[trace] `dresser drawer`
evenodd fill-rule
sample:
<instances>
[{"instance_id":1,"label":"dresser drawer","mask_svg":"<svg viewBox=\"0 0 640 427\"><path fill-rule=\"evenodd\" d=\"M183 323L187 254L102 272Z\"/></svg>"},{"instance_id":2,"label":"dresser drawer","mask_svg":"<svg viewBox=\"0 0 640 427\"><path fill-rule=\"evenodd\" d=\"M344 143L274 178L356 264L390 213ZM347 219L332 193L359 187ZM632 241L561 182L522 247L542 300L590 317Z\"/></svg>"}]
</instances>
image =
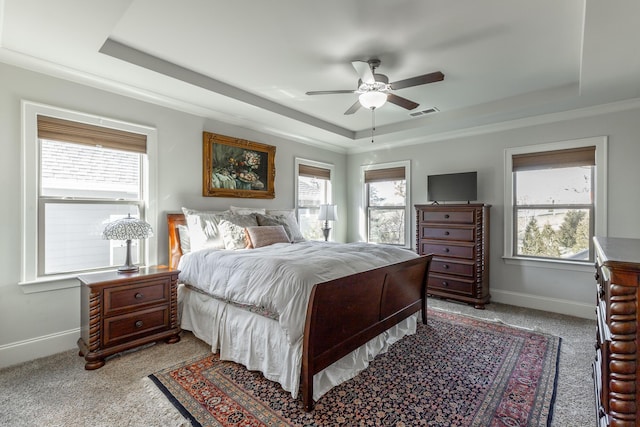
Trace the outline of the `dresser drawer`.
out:
<instances>
[{"instance_id":1,"label":"dresser drawer","mask_svg":"<svg viewBox=\"0 0 640 427\"><path fill-rule=\"evenodd\" d=\"M439 273L443 273L463 276L468 277L474 277L475 269L475 263L463 263L457 262L453 260L449 260L433 259L431 263L430 270L432 272Z\"/></svg>"},{"instance_id":2,"label":"dresser drawer","mask_svg":"<svg viewBox=\"0 0 640 427\"><path fill-rule=\"evenodd\" d=\"M136 312L129 313L104 319L104 329L103 344L105 347L133 339L139 336L141 337L165 329L169 329L169 306L160 306Z\"/></svg>"},{"instance_id":3,"label":"dresser drawer","mask_svg":"<svg viewBox=\"0 0 640 427\"><path fill-rule=\"evenodd\" d=\"M443 275L434 274L430 274L428 281L428 289L450 291L472 295L474 282L475 281L471 280L467 281L463 279L454 279L450 277Z\"/></svg>"},{"instance_id":4,"label":"dresser drawer","mask_svg":"<svg viewBox=\"0 0 640 427\"><path fill-rule=\"evenodd\" d=\"M104 315L108 316L122 311L126 311L151 304L160 304L168 302L170 298L169 292L170 288L170 278L157 278L155 279L140 282L134 285L126 285L104 289Z\"/></svg>"},{"instance_id":5,"label":"dresser drawer","mask_svg":"<svg viewBox=\"0 0 640 427\"><path fill-rule=\"evenodd\" d=\"M473 209L457 211L451 211L441 210L425 210L421 211L421 222L455 223L473 224L475 221L475 214Z\"/></svg>"},{"instance_id":6,"label":"dresser drawer","mask_svg":"<svg viewBox=\"0 0 640 427\"><path fill-rule=\"evenodd\" d=\"M461 241L467 241L471 242L474 241L475 235L475 228L463 227L421 227L421 238L430 239L450 240Z\"/></svg>"},{"instance_id":7,"label":"dresser drawer","mask_svg":"<svg viewBox=\"0 0 640 427\"><path fill-rule=\"evenodd\" d=\"M442 256L466 259L471 259L472 261L475 257L475 247L473 244L465 245L440 244L429 241L425 242L421 242L421 253L426 254L432 254L435 256Z\"/></svg>"}]
</instances>

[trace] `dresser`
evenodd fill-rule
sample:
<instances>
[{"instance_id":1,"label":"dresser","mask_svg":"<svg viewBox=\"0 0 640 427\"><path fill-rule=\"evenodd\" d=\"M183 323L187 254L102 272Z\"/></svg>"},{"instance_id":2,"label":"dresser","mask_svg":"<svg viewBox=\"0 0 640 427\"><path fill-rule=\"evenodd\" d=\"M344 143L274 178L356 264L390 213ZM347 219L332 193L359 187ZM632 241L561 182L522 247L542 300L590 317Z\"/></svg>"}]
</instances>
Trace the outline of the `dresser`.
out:
<instances>
[{"instance_id":1,"label":"dresser","mask_svg":"<svg viewBox=\"0 0 640 427\"><path fill-rule=\"evenodd\" d=\"M78 277L81 284L81 336L77 343L81 354L85 359L85 369L90 370L103 367L106 357L126 350L163 339L170 343L174 343L180 341L177 313L177 281L179 271L162 266L141 268L139 272L129 273L120 273L113 271L82 275Z\"/></svg>"},{"instance_id":2,"label":"dresser","mask_svg":"<svg viewBox=\"0 0 640 427\"><path fill-rule=\"evenodd\" d=\"M490 301L489 284L489 220L490 204L461 204L433 205L416 205L417 221L417 251L420 255L433 254L427 288L427 294L464 302L481 309Z\"/></svg>"},{"instance_id":3,"label":"dresser","mask_svg":"<svg viewBox=\"0 0 640 427\"><path fill-rule=\"evenodd\" d=\"M596 313L597 317L596 354L593 366L593 373L598 421L598 426L629 427L640 425L640 364L638 358L639 353L640 287L640 239L594 237L596 261Z\"/></svg>"}]
</instances>

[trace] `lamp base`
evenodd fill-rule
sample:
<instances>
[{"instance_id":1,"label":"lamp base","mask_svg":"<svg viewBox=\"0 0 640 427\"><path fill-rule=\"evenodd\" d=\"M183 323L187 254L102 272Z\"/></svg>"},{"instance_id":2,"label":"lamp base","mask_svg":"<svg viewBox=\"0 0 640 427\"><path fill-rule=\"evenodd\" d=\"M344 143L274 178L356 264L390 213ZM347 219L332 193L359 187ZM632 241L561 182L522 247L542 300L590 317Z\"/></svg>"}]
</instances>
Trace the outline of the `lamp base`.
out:
<instances>
[{"instance_id":1,"label":"lamp base","mask_svg":"<svg viewBox=\"0 0 640 427\"><path fill-rule=\"evenodd\" d=\"M139 266L135 265L123 265L117 269L118 273L127 273L138 272L139 270Z\"/></svg>"},{"instance_id":2,"label":"lamp base","mask_svg":"<svg viewBox=\"0 0 640 427\"><path fill-rule=\"evenodd\" d=\"M126 240L126 255L125 264L118 268L118 273L127 273L138 272L140 268L136 265L132 264L131 259L131 240Z\"/></svg>"},{"instance_id":3,"label":"lamp base","mask_svg":"<svg viewBox=\"0 0 640 427\"><path fill-rule=\"evenodd\" d=\"M331 228L322 228L322 231L324 236L324 240L327 241L328 241L329 233L330 235Z\"/></svg>"}]
</instances>

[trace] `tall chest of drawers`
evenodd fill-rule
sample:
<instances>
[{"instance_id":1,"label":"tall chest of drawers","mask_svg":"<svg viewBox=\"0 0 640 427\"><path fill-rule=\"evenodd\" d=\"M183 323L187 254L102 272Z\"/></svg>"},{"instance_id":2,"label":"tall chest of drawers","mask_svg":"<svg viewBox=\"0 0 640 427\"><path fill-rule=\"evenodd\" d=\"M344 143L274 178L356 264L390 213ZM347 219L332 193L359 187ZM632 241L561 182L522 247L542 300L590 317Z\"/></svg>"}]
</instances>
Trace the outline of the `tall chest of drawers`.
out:
<instances>
[{"instance_id":1,"label":"tall chest of drawers","mask_svg":"<svg viewBox=\"0 0 640 427\"><path fill-rule=\"evenodd\" d=\"M640 425L640 363L639 357L640 333L639 325L640 317L640 239L594 237L594 244L596 255L596 313L597 317L596 348L596 355L593 367L597 417L599 426L628 427Z\"/></svg>"},{"instance_id":2,"label":"tall chest of drawers","mask_svg":"<svg viewBox=\"0 0 640 427\"><path fill-rule=\"evenodd\" d=\"M456 300L472 304L481 310L490 301L489 284L489 220L490 204L452 204L450 205L416 205L417 221L417 252L422 255L433 254L427 289L428 294L444 298Z\"/></svg>"}]
</instances>

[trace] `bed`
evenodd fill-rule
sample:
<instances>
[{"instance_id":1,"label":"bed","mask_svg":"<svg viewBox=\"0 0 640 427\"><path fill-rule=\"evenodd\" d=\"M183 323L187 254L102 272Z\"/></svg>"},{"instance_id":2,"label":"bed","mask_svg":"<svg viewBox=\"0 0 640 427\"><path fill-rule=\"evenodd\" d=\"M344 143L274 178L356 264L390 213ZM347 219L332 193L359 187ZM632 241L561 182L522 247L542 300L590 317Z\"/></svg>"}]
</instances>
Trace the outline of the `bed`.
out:
<instances>
[{"instance_id":1,"label":"bed","mask_svg":"<svg viewBox=\"0 0 640 427\"><path fill-rule=\"evenodd\" d=\"M204 289L188 282L195 281L190 273L185 275L190 279L180 287L181 327L211 345L214 352L219 351L221 358L242 364L251 370L260 370L267 379L278 382L296 398L300 384L305 411L313 410L314 401L335 385L352 377L367 366L369 361L405 335L415 333L419 315L426 324L426 287L431 257L412 254L409 259L313 284L309 293L298 297L303 305L293 311L303 311L302 321L294 317L289 318L289 330L283 333L283 319L270 315L271 311L226 298L214 298ZM183 256L180 231L184 230L186 223L185 214L171 213L167 215L169 238L169 262L171 267L193 271L195 267L186 261L199 258L201 262L209 257L219 255L195 251ZM260 251L291 250L281 243L282 249L259 248L248 252L255 260L263 258ZM335 245L329 249L335 252L342 247ZM299 245L304 250L313 244Z\"/></svg>"}]
</instances>

